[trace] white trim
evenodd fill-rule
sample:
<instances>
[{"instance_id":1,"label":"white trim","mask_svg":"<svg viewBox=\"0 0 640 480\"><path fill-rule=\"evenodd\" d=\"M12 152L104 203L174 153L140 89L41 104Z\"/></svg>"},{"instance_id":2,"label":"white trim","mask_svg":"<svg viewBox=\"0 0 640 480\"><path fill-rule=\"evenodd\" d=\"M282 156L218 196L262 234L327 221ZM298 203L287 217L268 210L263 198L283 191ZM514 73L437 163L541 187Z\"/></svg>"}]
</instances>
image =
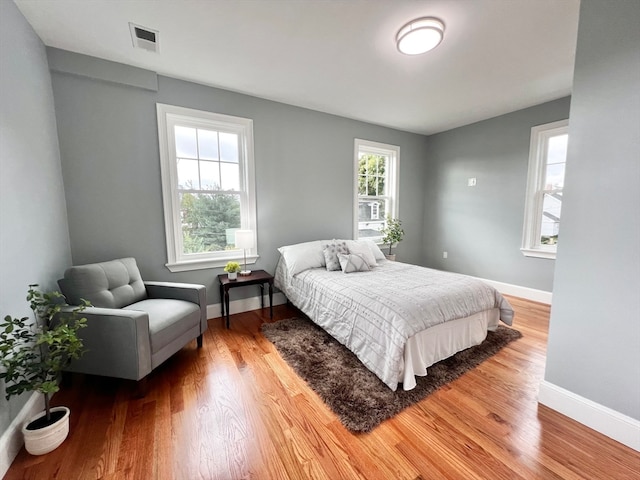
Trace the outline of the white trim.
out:
<instances>
[{"instance_id":1,"label":"white trim","mask_svg":"<svg viewBox=\"0 0 640 480\"><path fill-rule=\"evenodd\" d=\"M260 309L261 307L260 297L258 296L230 301L230 315ZM221 316L221 303L207 305L207 319L217 318ZM273 306L284 304L288 301L283 293L273 293ZM268 308L269 302L268 295L264 295L264 302L265 308Z\"/></svg>"},{"instance_id":2,"label":"white trim","mask_svg":"<svg viewBox=\"0 0 640 480\"><path fill-rule=\"evenodd\" d=\"M634 419L546 381L540 383L538 402L598 432L640 452L640 421Z\"/></svg>"},{"instance_id":3,"label":"white trim","mask_svg":"<svg viewBox=\"0 0 640 480\"><path fill-rule=\"evenodd\" d=\"M499 291L504 294L515 296L533 301L550 305L552 300L552 292L545 291L522 286L515 285L477 277L473 277L491 285Z\"/></svg>"},{"instance_id":4,"label":"white trim","mask_svg":"<svg viewBox=\"0 0 640 480\"><path fill-rule=\"evenodd\" d=\"M568 133L568 119L531 127L530 145L525 205L521 253L525 256L552 259L556 259L557 245L549 246L540 244L540 238L542 211L542 203L540 192L544 189L547 149L549 138L555 136Z\"/></svg>"},{"instance_id":5,"label":"white trim","mask_svg":"<svg viewBox=\"0 0 640 480\"><path fill-rule=\"evenodd\" d=\"M167 250L167 267L171 272L212 268L223 266L230 260L236 261L240 258L244 258L244 252L240 250L187 254L183 253L182 236L180 216L180 206L178 202L178 184L174 135L169 133L171 128L176 125L187 125L194 128L209 128L237 134L241 142L239 146L240 190L231 192L240 195L242 229L252 230L256 236L257 228L253 123L251 119L220 114L158 103L156 103L157 115L165 231ZM254 247L247 250L247 259L258 257L257 240Z\"/></svg>"},{"instance_id":6,"label":"white trim","mask_svg":"<svg viewBox=\"0 0 640 480\"><path fill-rule=\"evenodd\" d=\"M10 467L13 461L25 443L22 432L22 425L29 419L44 409L43 396L37 392L33 392L25 404L6 430L0 437L0 478L3 478Z\"/></svg>"},{"instance_id":7,"label":"white trim","mask_svg":"<svg viewBox=\"0 0 640 480\"><path fill-rule=\"evenodd\" d=\"M531 248L521 248L520 250L524 256L541 258L550 259L556 259L556 251Z\"/></svg>"},{"instance_id":8,"label":"white trim","mask_svg":"<svg viewBox=\"0 0 640 480\"><path fill-rule=\"evenodd\" d=\"M359 196L358 192L359 180L358 176L359 164L359 155L361 148L372 153L390 157L390 161L385 170L387 178L387 186L393 191L385 196L390 198L390 207L385 213L385 217L390 216L397 219L399 215L399 206L400 184L399 179L400 147L395 145L387 144L356 138L354 138L353 202L353 238L358 240L359 226Z\"/></svg>"},{"instance_id":9,"label":"white trim","mask_svg":"<svg viewBox=\"0 0 640 480\"><path fill-rule=\"evenodd\" d=\"M172 272L190 271L195 270L224 267L229 261L234 261L244 265L244 255L233 255L235 256L224 257L216 259L206 259L190 261L185 261L174 263L166 263L165 266ZM251 264L255 264L259 256L257 255L247 255L246 260L247 265ZM231 251L236 253L239 251Z\"/></svg>"}]
</instances>

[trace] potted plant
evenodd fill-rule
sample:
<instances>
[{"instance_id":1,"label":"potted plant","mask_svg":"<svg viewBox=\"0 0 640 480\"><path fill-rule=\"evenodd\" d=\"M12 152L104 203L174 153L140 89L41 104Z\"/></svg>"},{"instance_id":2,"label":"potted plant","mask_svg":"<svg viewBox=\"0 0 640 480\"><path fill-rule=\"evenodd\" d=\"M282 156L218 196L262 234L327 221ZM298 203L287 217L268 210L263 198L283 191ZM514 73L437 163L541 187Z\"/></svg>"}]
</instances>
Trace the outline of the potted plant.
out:
<instances>
[{"instance_id":1,"label":"potted plant","mask_svg":"<svg viewBox=\"0 0 640 480\"><path fill-rule=\"evenodd\" d=\"M43 293L35 285L29 285L27 300L34 314L34 323L28 317L16 318L6 315L0 326L0 378L6 382L6 398L28 391L36 391L44 395L45 410L28 420L22 428L26 448L29 453L36 455L47 453L58 447L68 435L70 410L66 407L50 407L50 396L59 390L58 379L62 371L72 360L80 357L84 351L82 341L77 334L80 328L86 327L86 320L78 315L90 304L83 300L81 305L71 308L65 302L65 297L58 291Z\"/></svg>"},{"instance_id":2,"label":"potted plant","mask_svg":"<svg viewBox=\"0 0 640 480\"><path fill-rule=\"evenodd\" d=\"M382 236L383 234L382 242L389 245L389 253L384 255L390 260L395 260L395 254L392 254L392 247L403 239L404 235L404 231L401 227L401 221L398 219L394 219L389 216L388 215L385 227L381 230Z\"/></svg>"},{"instance_id":3,"label":"potted plant","mask_svg":"<svg viewBox=\"0 0 640 480\"><path fill-rule=\"evenodd\" d=\"M236 280L237 278L237 274L241 271L241 267L239 263L237 262L231 261L227 263L228 264L224 267L224 271L228 273L228 276L229 280Z\"/></svg>"}]
</instances>

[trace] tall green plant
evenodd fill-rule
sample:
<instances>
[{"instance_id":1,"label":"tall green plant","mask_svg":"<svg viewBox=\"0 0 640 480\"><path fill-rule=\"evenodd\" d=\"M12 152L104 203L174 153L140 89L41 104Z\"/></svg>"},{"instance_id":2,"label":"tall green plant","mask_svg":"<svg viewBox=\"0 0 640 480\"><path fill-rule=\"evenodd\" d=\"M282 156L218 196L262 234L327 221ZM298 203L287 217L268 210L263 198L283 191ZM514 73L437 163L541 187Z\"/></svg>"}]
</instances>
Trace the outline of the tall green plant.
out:
<instances>
[{"instance_id":1,"label":"tall green plant","mask_svg":"<svg viewBox=\"0 0 640 480\"><path fill-rule=\"evenodd\" d=\"M382 242L389 245L389 255L391 255L392 246L400 242L403 238L405 233L401 226L401 221L398 219L394 219L389 216L387 218L385 227L380 231L383 235Z\"/></svg>"},{"instance_id":2,"label":"tall green plant","mask_svg":"<svg viewBox=\"0 0 640 480\"><path fill-rule=\"evenodd\" d=\"M34 314L34 322L30 321L29 317L13 318L8 314L0 325L0 364L3 368L0 377L6 384L6 398L28 391L38 391L44 395L46 416L48 422L51 418L49 401L51 395L59 390L58 381L59 374L72 360L80 357L84 352L82 340L77 335L79 329L86 327L86 318L80 318L80 314L90 303L83 299L81 305L69 309L62 294L56 291L44 293L34 284L29 286L27 299Z\"/></svg>"}]
</instances>

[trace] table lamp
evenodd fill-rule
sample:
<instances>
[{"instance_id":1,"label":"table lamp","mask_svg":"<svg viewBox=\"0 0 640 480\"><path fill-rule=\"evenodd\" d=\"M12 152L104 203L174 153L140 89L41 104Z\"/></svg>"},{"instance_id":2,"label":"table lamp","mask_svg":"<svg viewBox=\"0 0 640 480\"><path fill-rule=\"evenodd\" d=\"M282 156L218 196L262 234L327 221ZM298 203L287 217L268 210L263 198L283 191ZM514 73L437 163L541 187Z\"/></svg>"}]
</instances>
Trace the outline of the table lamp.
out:
<instances>
[{"instance_id":1,"label":"table lamp","mask_svg":"<svg viewBox=\"0 0 640 480\"><path fill-rule=\"evenodd\" d=\"M240 275L250 275L251 271L247 269L246 256L246 250L255 247L254 236L254 232L251 230L236 230L235 235L235 247L244 250L244 270L240 272Z\"/></svg>"}]
</instances>

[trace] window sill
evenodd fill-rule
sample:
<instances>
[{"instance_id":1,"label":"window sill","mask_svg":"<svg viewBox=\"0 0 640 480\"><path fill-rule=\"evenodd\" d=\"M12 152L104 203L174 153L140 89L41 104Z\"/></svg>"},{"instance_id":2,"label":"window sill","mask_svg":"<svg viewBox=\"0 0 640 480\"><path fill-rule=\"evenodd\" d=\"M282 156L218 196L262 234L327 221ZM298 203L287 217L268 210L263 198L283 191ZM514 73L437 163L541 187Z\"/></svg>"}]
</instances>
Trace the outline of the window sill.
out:
<instances>
[{"instance_id":1,"label":"window sill","mask_svg":"<svg viewBox=\"0 0 640 480\"><path fill-rule=\"evenodd\" d=\"M164 264L172 272L177 272L197 270L216 268L224 267L229 261L234 261L244 265L244 255L233 255L233 256L214 258L216 259L202 259L176 262ZM260 255L253 254L251 255L247 255L246 260L247 265L251 264L255 264Z\"/></svg>"},{"instance_id":2,"label":"window sill","mask_svg":"<svg viewBox=\"0 0 640 480\"><path fill-rule=\"evenodd\" d=\"M556 260L556 251L546 250L527 248L521 248L520 250L524 256Z\"/></svg>"}]
</instances>

